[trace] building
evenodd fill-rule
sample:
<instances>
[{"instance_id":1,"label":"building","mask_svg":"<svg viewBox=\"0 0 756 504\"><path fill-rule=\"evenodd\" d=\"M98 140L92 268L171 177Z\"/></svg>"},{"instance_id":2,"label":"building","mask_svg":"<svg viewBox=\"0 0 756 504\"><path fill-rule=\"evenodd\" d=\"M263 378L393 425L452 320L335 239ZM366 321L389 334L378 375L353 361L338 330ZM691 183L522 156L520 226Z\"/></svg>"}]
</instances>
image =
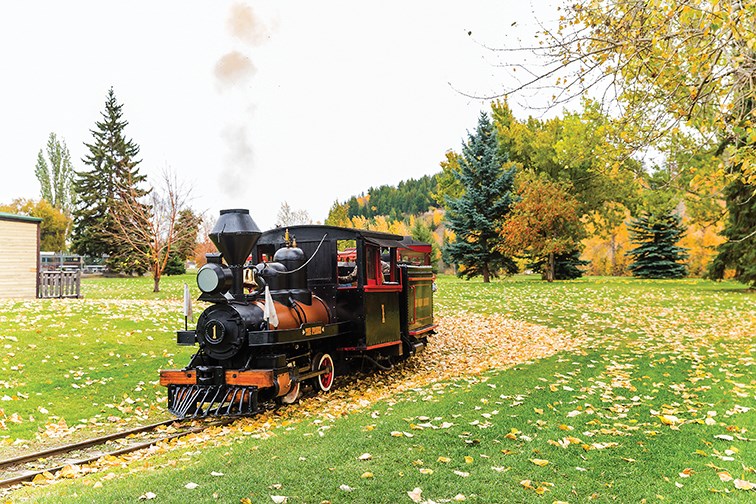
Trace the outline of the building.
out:
<instances>
[{"instance_id":1,"label":"building","mask_svg":"<svg viewBox=\"0 0 756 504\"><path fill-rule=\"evenodd\" d=\"M0 298L35 298L37 294L39 274L40 240L40 224L42 219L38 218L4 213L0 213Z\"/></svg>"}]
</instances>

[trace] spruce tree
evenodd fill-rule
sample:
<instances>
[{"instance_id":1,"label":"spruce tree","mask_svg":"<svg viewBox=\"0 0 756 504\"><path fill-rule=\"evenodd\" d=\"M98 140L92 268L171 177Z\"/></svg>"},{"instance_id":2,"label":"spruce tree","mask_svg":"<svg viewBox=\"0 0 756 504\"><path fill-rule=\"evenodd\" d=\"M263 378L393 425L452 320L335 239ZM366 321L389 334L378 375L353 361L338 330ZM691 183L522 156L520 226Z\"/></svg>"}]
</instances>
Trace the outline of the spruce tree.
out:
<instances>
[{"instance_id":1,"label":"spruce tree","mask_svg":"<svg viewBox=\"0 0 756 504\"><path fill-rule=\"evenodd\" d=\"M656 278L660 279L683 278L687 273L687 266L682 263L688 256L685 248L675 245L682 237L684 233L680 217L669 211L654 215L646 212L631 222L628 227L631 243L639 245L627 253L635 260L629 267L633 275L642 278Z\"/></svg>"},{"instance_id":2,"label":"spruce tree","mask_svg":"<svg viewBox=\"0 0 756 504\"><path fill-rule=\"evenodd\" d=\"M487 113L481 112L475 133L468 133L468 140L463 145L458 171L454 171L453 175L463 188L463 194L455 198L447 198L447 227L456 233L456 240L445 247L443 252L444 262L459 265L457 274L468 279L480 275L486 283L501 270L514 274L517 268L513 260L501 252L499 246L501 225L513 202L512 194L515 168L508 160L507 152L499 149L497 135Z\"/></svg>"},{"instance_id":3,"label":"spruce tree","mask_svg":"<svg viewBox=\"0 0 756 504\"><path fill-rule=\"evenodd\" d=\"M75 171L74 185L77 201L74 209L73 250L80 254L98 257L109 255L107 265L113 272L144 273L148 268L118 236L131 231L121 229L112 217L112 212L117 212L121 202L127 194L138 198L149 193L138 186L146 181L146 176L139 173L139 146L125 136L125 129L128 123L123 117L122 106L117 101L112 87L108 92L102 119L91 132L94 138L93 143L84 143L89 152L82 161L91 168L87 171ZM142 222L133 222L133 226L146 225Z\"/></svg>"},{"instance_id":4,"label":"spruce tree","mask_svg":"<svg viewBox=\"0 0 756 504\"><path fill-rule=\"evenodd\" d=\"M722 234L727 240L718 247L718 254L712 262L709 268L708 276L715 279L722 279L727 268L735 269L735 279L756 288L756 186L743 183L740 179L736 179L728 185L724 192L727 204L728 218Z\"/></svg>"}]
</instances>

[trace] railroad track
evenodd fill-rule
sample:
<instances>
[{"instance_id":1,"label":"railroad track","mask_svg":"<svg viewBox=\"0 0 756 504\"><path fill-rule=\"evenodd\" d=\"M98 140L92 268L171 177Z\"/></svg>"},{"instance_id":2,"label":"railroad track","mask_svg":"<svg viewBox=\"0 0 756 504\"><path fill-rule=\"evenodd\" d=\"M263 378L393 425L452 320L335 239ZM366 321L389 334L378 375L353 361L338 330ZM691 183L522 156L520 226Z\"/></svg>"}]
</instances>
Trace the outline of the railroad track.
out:
<instances>
[{"instance_id":1,"label":"railroad track","mask_svg":"<svg viewBox=\"0 0 756 504\"><path fill-rule=\"evenodd\" d=\"M31 481L37 476L47 473L54 474L68 466L79 466L93 462L105 456L118 456L147 448L161 442L201 431L214 426L227 425L237 418L224 418L224 419L201 423L197 426L197 421L184 421L173 419L62 446L0 461L0 489L9 487ZM167 425L176 425L176 430L161 436L159 428ZM131 441L124 446L122 441L131 437ZM142 439L138 439L138 435L143 435Z\"/></svg>"}]
</instances>

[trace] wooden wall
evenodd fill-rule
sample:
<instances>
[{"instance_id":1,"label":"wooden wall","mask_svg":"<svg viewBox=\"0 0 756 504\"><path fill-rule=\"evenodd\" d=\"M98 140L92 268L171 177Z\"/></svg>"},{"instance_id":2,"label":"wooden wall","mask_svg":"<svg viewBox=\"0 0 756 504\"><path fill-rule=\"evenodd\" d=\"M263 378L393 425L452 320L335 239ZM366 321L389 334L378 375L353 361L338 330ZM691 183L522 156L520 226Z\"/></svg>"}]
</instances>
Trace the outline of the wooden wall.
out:
<instances>
[{"instance_id":1,"label":"wooden wall","mask_svg":"<svg viewBox=\"0 0 756 504\"><path fill-rule=\"evenodd\" d=\"M38 223L20 220L13 220L0 218L0 298L35 298L37 294L37 283L39 258Z\"/></svg>"}]
</instances>

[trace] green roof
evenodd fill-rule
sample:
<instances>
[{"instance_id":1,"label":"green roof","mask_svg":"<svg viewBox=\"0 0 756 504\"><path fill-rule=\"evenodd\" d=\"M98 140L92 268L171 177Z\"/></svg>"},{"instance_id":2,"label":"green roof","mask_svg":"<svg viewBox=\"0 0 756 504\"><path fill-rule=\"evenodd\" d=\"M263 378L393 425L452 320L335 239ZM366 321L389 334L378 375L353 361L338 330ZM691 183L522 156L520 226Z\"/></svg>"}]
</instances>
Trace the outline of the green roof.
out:
<instances>
[{"instance_id":1,"label":"green roof","mask_svg":"<svg viewBox=\"0 0 756 504\"><path fill-rule=\"evenodd\" d=\"M24 215L20 215L0 212L0 220L7 220L22 221L38 223L42 221L43 219L37 217L33 217Z\"/></svg>"}]
</instances>

